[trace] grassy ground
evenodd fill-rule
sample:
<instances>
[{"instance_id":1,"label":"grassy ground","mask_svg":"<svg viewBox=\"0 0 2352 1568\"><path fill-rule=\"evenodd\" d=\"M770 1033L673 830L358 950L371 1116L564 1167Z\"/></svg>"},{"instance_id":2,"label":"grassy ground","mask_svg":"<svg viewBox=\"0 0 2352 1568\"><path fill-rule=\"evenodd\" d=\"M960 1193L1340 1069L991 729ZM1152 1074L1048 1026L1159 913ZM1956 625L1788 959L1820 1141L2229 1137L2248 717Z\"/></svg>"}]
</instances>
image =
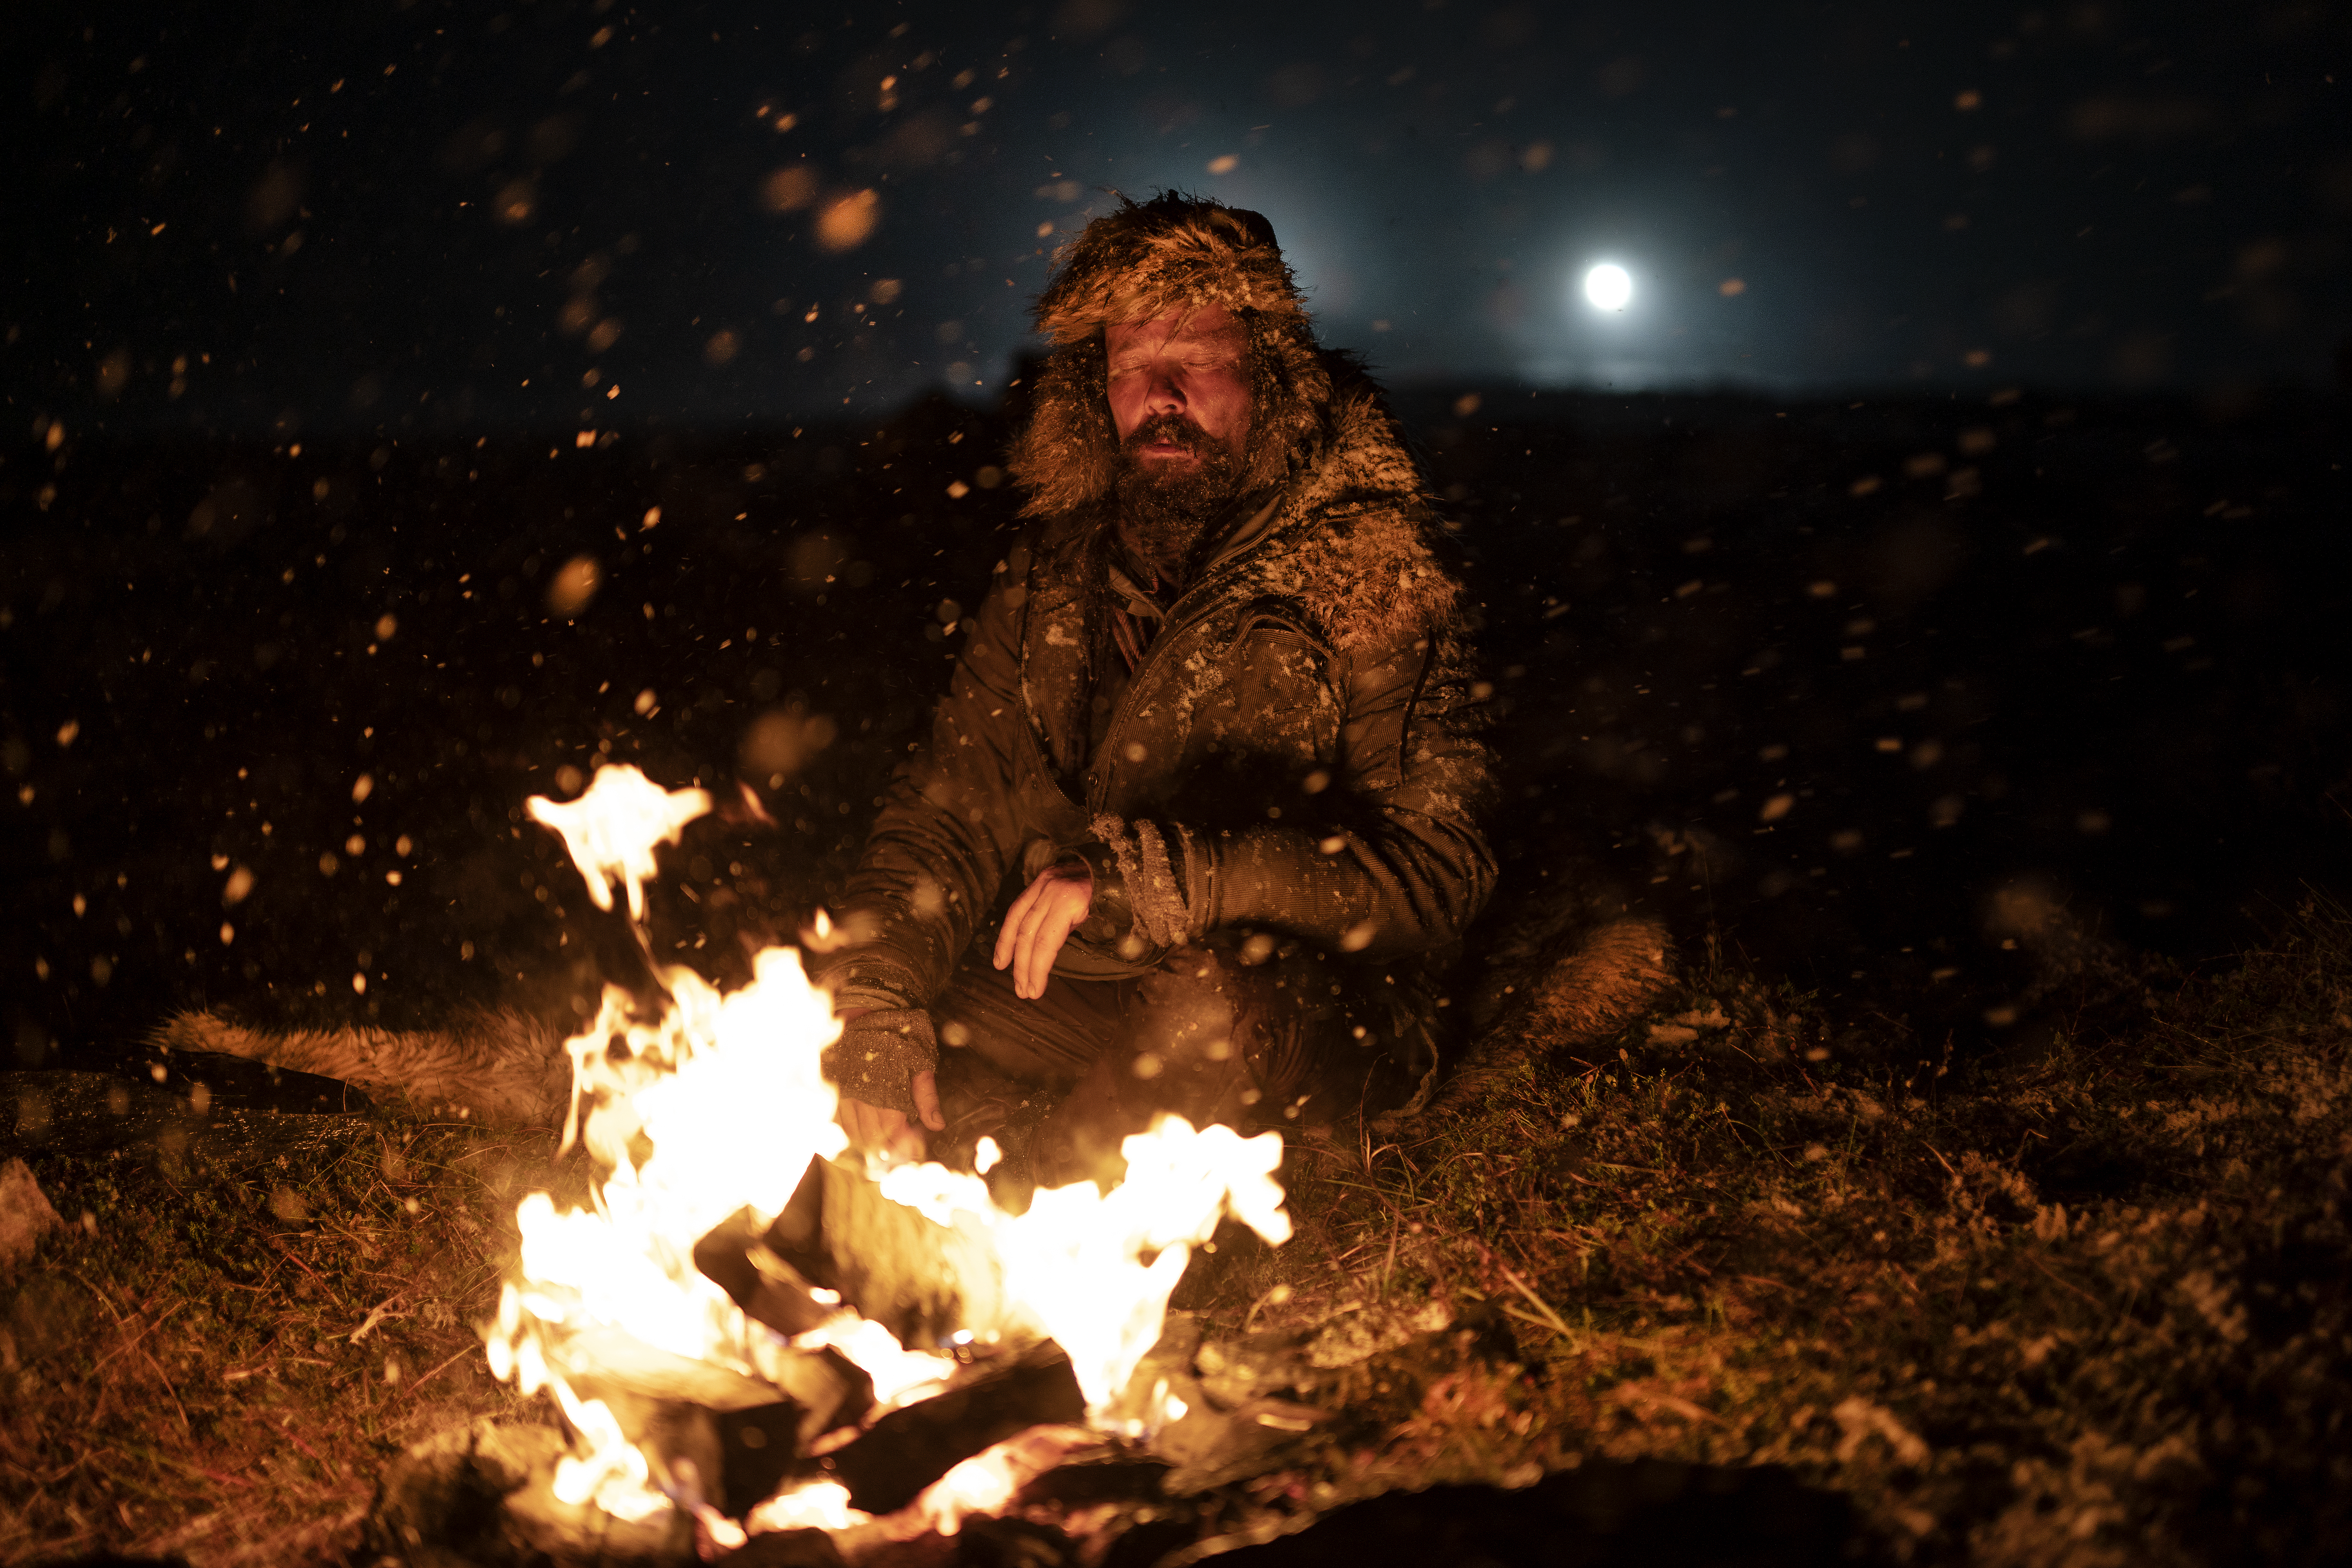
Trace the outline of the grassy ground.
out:
<instances>
[{"instance_id":1,"label":"grassy ground","mask_svg":"<svg viewBox=\"0 0 2352 1568\"><path fill-rule=\"evenodd\" d=\"M1437 1304L1461 1326L1326 1378L1345 1420L1244 1489L1314 1502L1439 1479L1501 1479L1608 1458L1780 1464L1850 1497L1878 1550L1907 1560L2067 1564L2339 1561L2352 1550L2352 1281L2344 1213L2352 1152L2352 917L2315 901L2269 947L2211 976L2144 976L2095 1028L2084 1014L1998 1062L1952 1068L1893 1023L1835 1034L1816 1006L1722 969L1704 972L1606 1048L1517 1071L1480 1110L1396 1142L1303 1151L1293 1165L1297 1239L1275 1254L1237 1247L1199 1265L1182 1297L1223 1331L1360 1322L1372 1338ZM334 1560L350 1549L382 1459L430 1430L512 1405L484 1372L471 1324L492 1306L519 1193L547 1179L551 1139L323 1118L299 1135L170 1152L37 1156L39 1180L69 1223L16 1279L0 1353L0 1559L30 1562L110 1548L221 1564Z\"/></svg>"},{"instance_id":2,"label":"grassy ground","mask_svg":"<svg viewBox=\"0 0 2352 1568\"><path fill-rule=\"evenodd\" d=\"M2352 1543L2352 1255L2345 1227L2352 1145L2352 922L2341 908L2312 902L2273 945L2215 977L2154 975L2106 1030L2066 1022L2002 1063L1951 1069L1891 1026L1835 1039L1804 998L1764 992L1730 972L1704 973L1592 1059L1524 1069L1477 1113L1401 1143L1324 1151L1292 1184L1302 1234L1282 1252L1235 1262L1198 1303L1268 1321L1324 1316L1336 1295L1377 1321L1440 1302L1468 1324L1501 1314L1517 1351L1451 1361L1432 1382L1398 1374L1427 1344L1371 1362L1356 1387L1367 1417L1285 1479L1303 1497L1643 1456L1735 1465L1776 1462L1851 1497L1876 1547L1897 1560L2067 1564L2347 1561Z\"/></svg>"},{"instance_id":3,"label":"grassy ground","mask_svg":"<svg viewBox=\"0 0 2352 1568\"><path fill-rule=\"evenodd\" d=\"M463 1126L404 1126L348 1116L236 1121L182 1145L32 1158L42 1188L66 1220L15 1281L0 1281L8 1304L0 1332L0 1562L28 1563L101 1552L181 1556L197 1564L281 1564L338 1558L352 1545L383 1459L432 1430L513 1403L487 1374L474 1323L494 1309L499 1274L511 1253L513 1204L552 1152L552 1137L504 1138Z\"/></svg>"}]
</instances>

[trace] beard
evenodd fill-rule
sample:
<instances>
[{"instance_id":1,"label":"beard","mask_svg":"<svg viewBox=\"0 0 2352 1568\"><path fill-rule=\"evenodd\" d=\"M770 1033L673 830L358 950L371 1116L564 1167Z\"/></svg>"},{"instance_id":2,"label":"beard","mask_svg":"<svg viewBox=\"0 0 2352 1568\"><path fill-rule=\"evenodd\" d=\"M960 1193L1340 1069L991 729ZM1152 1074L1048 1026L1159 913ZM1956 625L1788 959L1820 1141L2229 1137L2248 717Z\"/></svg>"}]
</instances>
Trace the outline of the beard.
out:
<instances>
[{"instance_id":1,"label":"beard","mask_svg":"<svg viewBox=\"0 0 2352 1568\"><path fill-rule=\"evenodd\" d=\"M1181 415L1167 414L1145 421L1122 443L1116 485L1121 535L1132 549L1152 563L1164 580L1181 581L1190 556L1210 521L1233 500L1239 489L1243 467L1230 449ZM1162 440L1182 447L1197 459L1192 465L1147 464L1137 456L1144 447Z\"/></svg>"}]
</instances>

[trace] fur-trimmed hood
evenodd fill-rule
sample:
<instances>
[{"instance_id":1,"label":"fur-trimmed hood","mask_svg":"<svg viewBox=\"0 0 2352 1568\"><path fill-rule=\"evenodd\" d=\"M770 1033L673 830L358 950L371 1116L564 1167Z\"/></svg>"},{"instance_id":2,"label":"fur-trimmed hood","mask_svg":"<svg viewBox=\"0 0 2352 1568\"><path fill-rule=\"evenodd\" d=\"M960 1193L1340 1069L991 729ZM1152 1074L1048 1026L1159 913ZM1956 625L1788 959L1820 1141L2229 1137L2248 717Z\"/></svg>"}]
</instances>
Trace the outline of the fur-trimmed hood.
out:
<instances>
[{"instance_id":1,"label":"fur-trimmed hood","mask_svg":"<svg viewBox=\"0 0 2352 1568\"><path fill-rule=\"evenodd\" d=\"M1250 342L1253 431L1244 479L1244 518L1277 499L1275 516L1211 555L1202 581L1237 574L1252 588L1297 602L1336 647L1386 641L1416 622L1424 637L1444 636L1461 620L1460 587L1433 545L1442 529L1415 462L1378 388L1353 356L1318 346L1304 302L1265 218L1171 192L1141 204L1128 201L1089 225L1060 252L1056 272L1034 308L1039 329L1057 345L1037 376L1030 420L1011 446L1009 468L1028 493L1024 514L1046 521L1048 536L1083 532L1109 524L1119 449L1108 399L1104 327L1178 309L1221 305L1241 321Z\"/></svg>"},{"instance_id":2,"label":"fur-trimmed hood","mask_svg":"<svg viewBox=\"0 0 2352 1568\"><path fill-rule=\"evenodd\" d=\"M1299 604L1328 640L1341 649L1454 633L1465 620L1460 584L1442 562L1436 541L1444 527L1427 500L1419 469L1375 384L1342 355L1328 355L1334 393L1322 416L1329 434L1309 451L1276 500L1276 514L1261 536L1234 540L1208 563L1204 581L1232 569L1244 591L1278 596Z\"/></svg>"}]
</instances>

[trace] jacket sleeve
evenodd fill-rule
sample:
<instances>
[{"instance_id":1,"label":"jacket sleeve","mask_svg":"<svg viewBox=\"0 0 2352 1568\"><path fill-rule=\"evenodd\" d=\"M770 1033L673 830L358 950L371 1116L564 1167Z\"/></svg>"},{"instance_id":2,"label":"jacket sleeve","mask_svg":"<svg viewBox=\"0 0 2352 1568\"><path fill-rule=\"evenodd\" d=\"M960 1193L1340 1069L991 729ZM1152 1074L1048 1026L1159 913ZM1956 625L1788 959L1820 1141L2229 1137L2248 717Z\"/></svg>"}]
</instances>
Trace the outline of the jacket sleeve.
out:
<instances>
[{"instance_id":1,"label":"jacket sleeve","mask_svg":"<svg viewBox=\"0 0 2352 1568\"><path fill-rule=\"evenodd\" d=\"M1001 564L974 617L947 695L935 711L931 732L897 769L861 857L845 889L836 921L846 946L818 966L843 1006L925 1007L940 994L1021 849L1014 796L1024 719L1018 690L1019 609L1026 592L1026 541Z\"/></svg>"},{"instance_id":2,"label":"jacket sleeve","mask_svg":"<svg viewBox=\"0 0 2352 1568\"><path fill-rule=\"evenodd\" d=\"M1304 938L1328 949L1380 959L1437 948L1458 940L1490 895L1496 868L1478 821L1493 793L1489 759L1478 737L1485 718L1457 643L1418 638L1402 646L1362 651L1342 660L1345 700L1335 778L1322 798L1328 809L1320 821L1294 826L1281 821L1209 833L1181 823L1097 821L1093 830L1117 865L1137 931L1154 943L1196 939L1223 927L1263 928Z\"/></svg>"}]
</instances>

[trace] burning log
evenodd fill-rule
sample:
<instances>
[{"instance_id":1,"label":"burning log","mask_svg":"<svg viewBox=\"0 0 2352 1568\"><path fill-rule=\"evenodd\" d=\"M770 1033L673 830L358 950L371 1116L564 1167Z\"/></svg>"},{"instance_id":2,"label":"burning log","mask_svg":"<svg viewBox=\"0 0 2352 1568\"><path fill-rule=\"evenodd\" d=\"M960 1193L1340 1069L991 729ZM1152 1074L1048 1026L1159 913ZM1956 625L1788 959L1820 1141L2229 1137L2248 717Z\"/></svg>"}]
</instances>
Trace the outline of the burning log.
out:
<instances>
[{"instance_id":1,"label":"burning log","mask_svg":"<svg viewBox=\"0 0 2352 1568\"><path fill-rule=\"evenodd\" d=\"M887 1196L859 1167L839 1160L813 1160L789 1204L763 1231L747 1208L708 1234L693 1248L696 1267L722 1288L750 1317L790 1337L818 1328L845 1302L910 1348L1001 1341L1024 1331L1005 1296L1001 1268L991 1238L971 1225L945 1226Z\"/></svg>"},{"instance_id":2,"label":"burning log","mask_svg":"<svg viewBox=\"0 0 2352 1568\"><path fill-rule=\"evenodd\" d=\"M859 1437L823 1458L823 1472L847 1488L851 1505L872 1515L897 1512L961 1462L1032 1426L1076 1424L1086 1418L1086 1401L1068 1357L1049 1342L1019 1355L983 1364L939 1394L885 1415Z\"/></svg>"},{"instance_id":3,"label":"burning log","mask_svg":"<svg viewBox=\"0 0 2352 1568\"><path fill-rule=\"evenodd\" d=\"M601 1400L677 1495L695 1494L723 1513L739 1516L772 1493L793 1462L823 1435L859 1419L874 1402L871 1377L834 1350L784 1351L755 1379L705 1362L669 1354L614 1330L574 1334L551 1358L580 1398Z\"/></svg>"},{"instance_id":4,"label":"burning log","mask_svg":"<svg viewBox=\"0 0 2352 1568\"><path fill-rule=\"evenodd\" d=\"M775 1227L761 1227L754 1211L747 1207L698 1241L691 1253L697 1268L721 1287L749 1318L789 1338L815 1330L838 1312L840 1298L836 1289L814 1283L768 1240ZM818 1192L814 1167L803 1190Z\"/></svg>"},{"instance_id":5,"label":"burning log","mask_svg":"<svg viewBox=\"0 0 2352 1568\"><path fill-rule=\"evenodd\" d=\"M364 1535L370 1552L397 1563L420 1565L461 1563L479 1568L514 1568L550 1563L594 1562L617 1568L691 1563L695 1552L691 1516L668 1511L631 1522L614 1517L591 1502L565 1503L555 1497L551 1481L566 1444L562 1434L549 1427L506 1426L486 1418L435 1436L396 1457L384 1469Z\"/></svg>"}]
</instances>

